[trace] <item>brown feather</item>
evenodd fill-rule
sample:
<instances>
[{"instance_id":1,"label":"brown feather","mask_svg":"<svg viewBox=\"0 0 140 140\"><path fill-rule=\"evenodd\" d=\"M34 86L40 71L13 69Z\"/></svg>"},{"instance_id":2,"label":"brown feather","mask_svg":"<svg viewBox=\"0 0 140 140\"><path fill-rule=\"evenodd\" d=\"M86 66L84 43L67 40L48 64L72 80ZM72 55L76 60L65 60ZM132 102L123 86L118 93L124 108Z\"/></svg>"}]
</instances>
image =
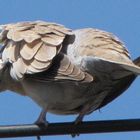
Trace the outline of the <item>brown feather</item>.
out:
<instances>
[{"instance_id":1,"label":"brown feather","mask_svg":"<svg viewBox=\"0 0 140 140\"><path fill-rule=\"evenodd\" d=\"M27 67L24 63L22 59L20 58L15 62L14 62L11 68L10 73L13 78L17 80L22 79L24 74L25 72L26 74Z\"/></svg>"},{"instance_id":2,"label":"brown feather","mask_svg":"<svg viewBox=\"0 0 140 140\"><path fill-rule=\"evenodd\" d=\"M41 38L41 36L37 34L33 31L32 30L29 30L21 32L21 35L24 40L28 43L31 43L36 40L40 38Z\"/></svg>"},{"instance_id":3,"label":"brown feather","mask_svg":"<svg viewBox=\"0 0 140 140\"><path fill-rule=\"evenodd\" d=\"M54 46L47 45L43 44L40 49L39 49L34 57L36 60L40 61L45 62L49 61L54 58L57 53L56 51L56 47Z\"/></svg>"},{"instance_id":4,"label":"brown feather","mask_svg":"<svg viewBox=\"0 0 140 140\"><path fill-rule=\"evenodd\" d=\"M42 45L44 43L40 42L36 42L36 44L33 44L35 46L32 46L32 44L25 43L26 44L22 45L21 49L20 50L20 55L26 60L31 60L37 52Z\"/></svg>"},{"instance_id":5,"label":"brown feather","mask_svg":"<svg viewBox=\"0 0 140 140\"><path fill-rule=\"evenodd\" d=\"M54 34L49 34L51 35L46 35L46 36L41 38L41 40L45 43L47 44L45 45L49 44L47 45L52 45L57 46L61 44L63 41L64 39L65 38Z\"/></svg>"},{"instance_id":6,"label":"brown feather","mask_svg":"<svg viewBox=\"0 0 140 140\"><path fill-rule=\"evenodd\" d=\"M7 38L12 40L16 42L23 40L23 38L21 34L22 33L14 29L12 29L10 30L9 31L7 35Z\"/></svg>"},{"instance_id":7,"label":"brown feather","mask_svg":"<svg viewBox=\"0 0 140 140\"><path fill-rule=\"evenodd\" d=\"M41 26L37 24L37 26L36 24L34 29L33 27L33 31L34 31L38 34L44 35L45 34L52 33L52 29L45 27L46 26Z\"/></svg>"},{"instance_id":8,"label":"brown feather","mask_svg":"<svg viewBox=\"0 0 140 140\"><path fill-rule=\"evenodd\" d=\"M14 24L10 24L4 25L4 28L0 35L2 43L5 45L4 49L2 53L2 58L4 62L5 63L9 62L12 64L11 75L13 75L13 78L18 79L22 78L23 75L24 77L24 71L27 75L27 73L36 73L41 72L47 70L50 66L54 58L60 51L62 47L62 44L66 36L71 34L71 30L64 27L64 26L54 23L39 21L35 21L37 22L22 22ZM26 66L26 73L24 68L23 67L23 72L21 68L22 63L25 68ZM22 60L23 62L20 61Z\"/></svg>"},{"instance_id":9,"label":"brown feather","mask_svg":"<svg viewBox=\"0 0 140 140\"><path fill-rule=\"evenodd\" d=\"M30 65L36 69L41 70L41 71L48 67L49 67L49 66L51 62L52 61L45 62L39 61L35 59L34 58Z\"/></svg>"}]
</instances>

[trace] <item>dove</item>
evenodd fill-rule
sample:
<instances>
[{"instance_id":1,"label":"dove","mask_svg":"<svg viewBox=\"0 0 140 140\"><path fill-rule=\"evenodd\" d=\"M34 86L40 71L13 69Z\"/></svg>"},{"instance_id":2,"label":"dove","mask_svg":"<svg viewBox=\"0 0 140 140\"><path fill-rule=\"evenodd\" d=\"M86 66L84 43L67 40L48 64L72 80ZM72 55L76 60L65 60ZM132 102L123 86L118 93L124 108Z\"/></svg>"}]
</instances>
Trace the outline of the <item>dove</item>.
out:
<instances>
[{"instance_id":1,"label":"dove","mask_svg":"<svg viewBox=\"0 0 140 140\"><path fill-rule=\"evenodd\" d=\"M42 110L36 122L38 124L47 124L46 114L48 112L60 115L78 114L75 123L77 124L82 121L85 116L106 105L124 92L131 84L140 73L140 57L133 61L132 60L128 51L123 43L116 36L111 33L97 29L91 28L72 30L60 24L42 21L30 21L28 22L21 22L2 25L0 27L0 41L1 47L0 54L0 91L4 91L9 90L24 96L28 96L30 98L42 108Z\"/></svg>"}]
</instances>

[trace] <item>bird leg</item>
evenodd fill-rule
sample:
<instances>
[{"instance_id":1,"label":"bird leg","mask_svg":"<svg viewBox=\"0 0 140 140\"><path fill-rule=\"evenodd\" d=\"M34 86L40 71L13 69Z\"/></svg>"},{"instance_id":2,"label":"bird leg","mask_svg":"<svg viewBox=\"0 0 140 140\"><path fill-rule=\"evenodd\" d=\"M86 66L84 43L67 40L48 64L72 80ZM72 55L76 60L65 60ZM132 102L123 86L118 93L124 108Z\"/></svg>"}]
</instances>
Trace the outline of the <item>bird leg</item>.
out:
<instances>
[{"instance_id":1,"label":"bird leg","mask_svg":"<svg viewBox=\"0 0 140 140\"><path fill-rule=\"evenodd\" d=\"M76 125L81 123L83 119L85 114L81 113L77 116L77 117L75 121L74 122L75 126Z\"/></svg>"},{"instance_id":2,"label":"bird leg","mask_svg":"<svg viewBox=\"0 0 140 140\"><path fill-rule=\"evenodd\" d=\"M81 123L84 117L89 111L89 105L87 103L81 110L78 116L74 122L76 124L77 124Z\"/></svg>"},{"instance_id":3,"label":"bird leg","mask_svg":"<svg viewBox=\"0 0 140 140\"><path fill-rule=\"evenodd\" d=\"M84 106L78 116L74 122L75 125L77 125L81 123L84 117L87 113L89 110L89 106L87 105L85 106ZM81 134L71 134L72 137L79 136Z\"/></svg>"},{"instance_id":4,"label":"bird leg","mask_svg":"<svg viewBox=\"0 0 140 140\"><path fill-rule=\"evenodd\" d=\"M43 109L40 114L36 122L34 123L40 126L41 125L49 126L48 125L48 121L46 119L47 109Z\"/></svg>"},{"instance_id":5,"label":"bird leg","mask_svg":"<svg viewBox=\"0 0 140 140\"><path fill-rule=\"evenodd\" d=\"M36 122L35 123L36 125L41 126L46 126L47 128L48 124L48 121L46 119L47 109L43 109L40 114ZM40 136L37 136L37 140L41 140Z\"/></svg>"},{"instance_id":6,"label":"bird leg","mask_svg":"<svg viewBox=\"0 0 140 140\"><path fill-rule=\"evenodd\" d=\"M81 123L83 119L85 114L79 114L75 121L74 120L74 125L77 125ZM80 135L81 134L71 134L72 138L73 138Z\"/></svg>"}]
</instances>

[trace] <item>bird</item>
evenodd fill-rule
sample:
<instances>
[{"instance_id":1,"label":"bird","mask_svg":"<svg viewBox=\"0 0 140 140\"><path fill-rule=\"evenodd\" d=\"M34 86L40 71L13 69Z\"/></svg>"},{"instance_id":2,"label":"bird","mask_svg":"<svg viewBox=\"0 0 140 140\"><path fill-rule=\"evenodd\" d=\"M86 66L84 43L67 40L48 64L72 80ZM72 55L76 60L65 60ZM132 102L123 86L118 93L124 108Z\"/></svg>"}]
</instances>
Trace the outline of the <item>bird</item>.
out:
<instances>
[{"instance_id":1,"label":"bird","mask_svg":"<svg viewBox=\"0 0 140 140\"><path fill-rule=\"evenodd\" d=\"M106 105L123 93L132 83L140 73L140 57L132 61L130 54L122 41L113 34L105 31L93 28L87 28L71 30L63 25L51 22L43 21L36 21L20 22L0 25L0 42L1 46L0 51L0 92L9 90L24 96L27 96L42 108L42 110L35 124L48 124L46 117L47 112L48 112L60 115L68 115L76 114L78 115L74 122L77 124L81 122L85 116Z\"/></svg>"}]
</instances>

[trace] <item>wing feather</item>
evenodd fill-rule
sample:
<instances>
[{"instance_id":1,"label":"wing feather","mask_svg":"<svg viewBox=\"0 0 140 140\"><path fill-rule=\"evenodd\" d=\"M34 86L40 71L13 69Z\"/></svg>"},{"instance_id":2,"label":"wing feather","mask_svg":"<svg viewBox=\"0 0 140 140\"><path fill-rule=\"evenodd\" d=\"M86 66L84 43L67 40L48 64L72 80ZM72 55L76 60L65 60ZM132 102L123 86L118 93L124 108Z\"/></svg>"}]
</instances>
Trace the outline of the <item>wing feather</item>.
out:
<instances>
[{"instance_id":1,"label":"wing feather","mask_svg":"<svg viewBox=\"0 0 140 140\"><path fill-rule=\"evenodd\" d=\"M13 78L17 80L22 78L25 73L26 73L27 67L21 58L17 58L19 59L15 62L13 64L11 68L10 73Z\"/></svg>"},{"instance_id":2,"label":"wing feather","mask_svg":"<svg viewBox=\"0 0 140 140\"><path fill-rule=\"evenodd\" d=\"M0 38L4 46L4 50L2 52L2 60L5 65L7 62L11 63L11 75L14 79L19 80L23 78L25 74L33 74L41 72L47 70L51 65L53 60L60 51L62 47L62 43L63 43L66 36L68 35L72 35L71 30L64 27L64 26L54 23L47 22L41 21L38 21L34 22L22 22L14 24L10 24L4 25L4 28L0 35ZM69 66L71 64L66 64L65 68Z\"/></svg>"},{"instance_id":3,"label":"wing feather","mask_svg":"<svg viewBox=\"0 0 140 140\"><path fill-rule=\"evenodd\" d=\"M30 78L40 82L54 81L59 82L68 82L70 81L81 82L79 83L83 82L90 83L94 80L92 76L86 72L81 70L81 69L74 64L71 63L67 56L63 54L58 54L60 55L56 56L55 60L53 62L52 66L49 70L39 73L32 75L26 75L27 78Z\"/></svg>"},{"instance_id":4,"label":"wing feather","mask_svg":"<svg viewBox=\"0 0 140 140\"><path fill-rule=\"evenodd\" d=\"M37 52L41 47L43 43L39 41L39 43L38 41L35 45L34 43L33 46L30 44L25 43L25 44L22 45L20 50L20 54L23 58L23 59L27 60L31 60L35 55Z\"/></svg>"},{"instance_id":5,"label":"wing feather","mask_svg":"<svg viewBox=\"0 0 140 140\"><path fill-rule=\"evenodd\" d=\"M50 65L51 61L46 62L42 62L35 59L33 59L32 63L31 61L31 66L37 69L43 71L41 70L45 70L43 69L47 67Z\"/></svg>"},{"instance_id":6,"label":"wing feather","mask_svg":"<svg viewBox=\"0 0 140 140\"><path fill-rule=\"evenodd\" d=\"M63 36L57 36L59 35L51 34L53 35L48 35L44 37L43 36L41 40L45 43L51 45L57 46L61 44L63 41L65 37L66 36L61 37Z\"/></svg>"},{"instance_id":7,"label":"wing feather","mask_svg":"<svg viewBox=\"0 0 140 140\"><path fill-rule=\"evenodd\" d=\"M52 60L57 53L56 47L43 44L38 51L34 57L36 59L39 61L47 62L48 61Z\"/></svg>"},{"instance_id":8,"label":"wing feather","mask_svg":"<svg viewBox=\"0 0 140 140\"><path fill-rule=\"evenodd\" d=\"M103 31L90 28L85 28L87 29L83 29L75 30L74 32L76 37L75 40L75 47L76 45L78 49L74 51L75 55L82 57L85 56L90 56L95 57L102 60L103 61L119 65L121 67L122 67L127 70L130 71L134 72L136 74L140 74L140 67L137 66L133 63L129 53L125 46L117 37L110 33Z\"/></svg>"},{"instance_id":9,"label":"wing feather","mask_svg":"<svg viewBox=\"0 0 140 140\"><path fill-rule=\"evenodd\" d=\"M81 47L80 51L80 55L82 56L86 54L87 56L90 55L95 56L99 58L106 59L108 61L110 61L120 63L128 63L132 64L132 62L129 53L122 42L115 36L110 33L104 31L87 28L87 29L76 30L75 33L78 36L77 43L78 46L84 46L86 47Z\"/></svg>"},{"instance_id":10,"label":"wing feather","mask_svg":"<svg viewBox=\"0 0 140 140\"><path fill-rule=\"evenodd\" d=\"M36 40L42 37L40 35L35 33L35 32L31 30L27 30L20 33L20 34L22 38L23 39L24 39L26 43L31 43Z\"/></svg>"}]
</instances>

